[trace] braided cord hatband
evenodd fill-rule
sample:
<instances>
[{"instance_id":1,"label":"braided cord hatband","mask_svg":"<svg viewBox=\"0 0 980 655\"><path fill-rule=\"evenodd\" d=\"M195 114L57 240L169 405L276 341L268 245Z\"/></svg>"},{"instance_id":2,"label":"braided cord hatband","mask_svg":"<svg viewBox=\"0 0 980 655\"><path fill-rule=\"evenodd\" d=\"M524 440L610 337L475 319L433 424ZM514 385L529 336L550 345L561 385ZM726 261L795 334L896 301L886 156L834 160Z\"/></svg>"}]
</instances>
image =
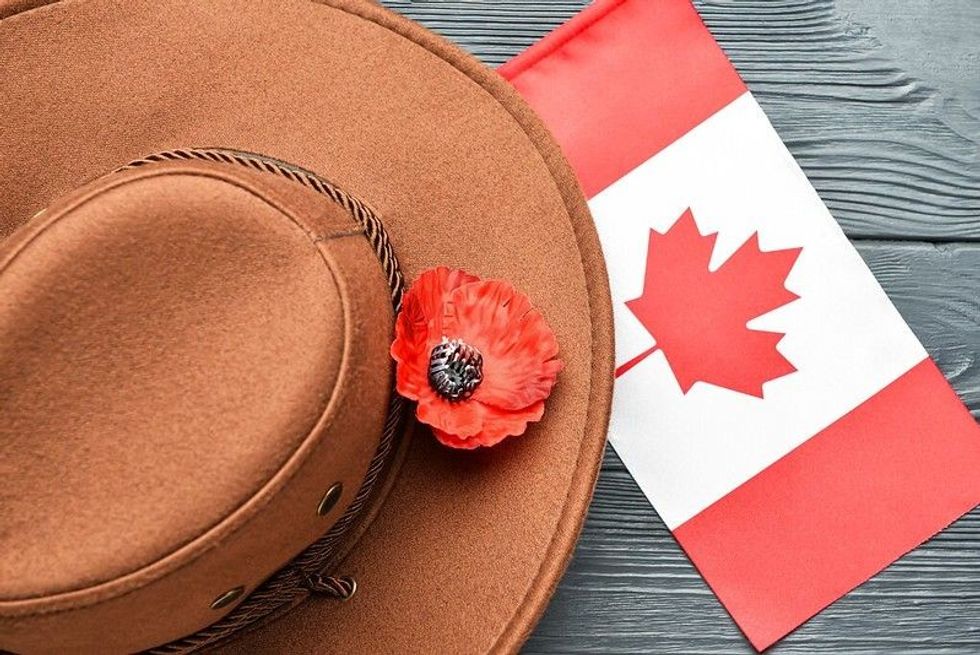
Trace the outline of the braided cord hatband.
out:
<instances>
[{"instance_id":1,"label":"braided cord hatband","mask_svg":"<svg viewBox=\"0 0 980 655\"><path fill-rule=\"evenodd\" d=\"M393 389L381 439L360 488L345 512L327 533L261 584L224 618L192 635L146 651L150 655L177 655L193 652L218 644L234 634L286 611L313 593L321 593L340 598L348 597L356 587L351 579L325 577L322 572L344 537L357 520L383 473L394 449L404 413L402 399ZM393 248L381 221L368 206L309 171L277 160L250 153L225 149L208 148L204 149L179 149L160 152L123 166L119 171L143 167L155 163L175 161L199 161L242 166L264 173L277 175L301 184L341 205L359 224L381 264L390 290L391 301L396 314L400 309L405 283Z\"/></svg>"}]
</instances>

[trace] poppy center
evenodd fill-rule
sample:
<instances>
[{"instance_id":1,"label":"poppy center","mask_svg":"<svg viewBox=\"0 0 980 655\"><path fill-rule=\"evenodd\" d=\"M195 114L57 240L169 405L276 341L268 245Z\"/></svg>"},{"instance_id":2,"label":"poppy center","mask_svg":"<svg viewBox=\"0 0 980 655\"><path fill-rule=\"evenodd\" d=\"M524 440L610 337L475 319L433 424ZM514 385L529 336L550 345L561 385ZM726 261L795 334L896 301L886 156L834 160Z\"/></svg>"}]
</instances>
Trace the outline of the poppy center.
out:
<instances>
[{"instance_id":1,"label":"poppy center","mask_svg":"<svg viewBox=\"0 0 980 655\"><path fill-rule=\"evenodd\" d=\"M428 372L429 385L441 396L452 403L468 398L483 380L483 357L479 350L460 339L450 339L445 337L431 350Z\"/></svg>"}]
</instances>

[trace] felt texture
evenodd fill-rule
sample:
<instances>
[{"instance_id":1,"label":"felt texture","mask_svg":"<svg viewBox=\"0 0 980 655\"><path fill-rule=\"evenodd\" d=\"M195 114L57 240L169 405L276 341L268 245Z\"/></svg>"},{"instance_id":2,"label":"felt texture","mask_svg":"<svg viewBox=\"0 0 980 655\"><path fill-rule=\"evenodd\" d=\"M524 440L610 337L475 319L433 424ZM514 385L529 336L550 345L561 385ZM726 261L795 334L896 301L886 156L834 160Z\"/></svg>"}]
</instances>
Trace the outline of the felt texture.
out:
<instances>
[{"instance_id":1,"label":"felt texture","mask_svg":"<svg viewBox=\"0 0 980 655\"><path fill-rule=\"evenodd\" d=\"M1 429L5 547L0 552L0 592L10 624L11 647L17 652L130 652L195 631L222 615L207 606L223 591L243 584L252 588L328 529L351 500L376 449L386 415L392 369L386 346L393 318L387 283L360 227L339 205L289 180L226 165L165 163L102 178L57 202L3 244L0 254L0 333L4 334L0 383L4 420ZM323 492L338 480L346 488L339 504L324 518L315 511ZM113 620L138 621L140 630L103 633Z\"/></svg>"},{"instance_id":2,"label":"felt texture","mask_svg":"<svg viewBox=\"0 0 980 655\"><path fill-rule=\"evenodd\" d=\"M316 598L226 646L230 652L480 652L516 650L539 617L570 555L588 504L604 444L612 382L612 329L605 267L585 202L570 170L539 121L506 83L467 55L412 23L364 1L219 2L82 0L41 6L0 20L0 113L6 122L0 140L0 234L21 240L45 214L23 227L30 216L86 181L150 152L179 147L222 146L265 154L310 169L371 205L383 219L408 279L436 264L462 267L484 277L507 279L529 296L555 330L565 365L541 423L495 449L471 453L450 452L419 429L373 520L335 572L356 577L360 590L347 604ZM291 473L296 453L263 484L257 455L250 473L229 458L229 491L202 504L211 521L247 496L241 506L187 544L211 554L187 554L183 548L150 562L167 549L168 539L135 533L122 556L130 573L84 589L72 567L80 564L92 579L120 574L94 550L83 559L49 554L47 564L58 571L11 583L36 595L32 600L0 598L0 647L20 651L123 652L181 636L217 618L206 605L227 587L258 582L286 559L300 533L310 542L327 527L310 515L310 499L325 488L327 474L356 469L357 455L312 447L310 456ZM391 321L377 263L364 242L344 237L329 241L338 296L365 306L344 323L350 370L336 386L348 388L333 420L365 418L336 444L364 444L381 433L367 424L385 409L379 382L389 383L388 369L373 358L389 345ZM194 501L163 510L189 539L203 522ZM75 454L92 480L117 472L120 464L109 456L91 465L84 448ZM256 449L274 460L296 446L279 432ZM192 461L160 463L183 483L194 478ZM285 284L268 268L251 281L261 290ZM370 268L378 276L372 289L354 285ZM39 488L22 478L16 494L29 495ZM311 380L291 380L309 401ZM33 278L22 283L38 294L45 286ZM277 486L270 499L248 490ZM113 503L136 503L131 494L116 494ZM205 302L200 320L217 320ZM282 302L271 293L262 301L278 308ZM141 590L115 593L136 580ZM71 587L77 591L47 596L37 595ZM134 229L146 222L128 211ZM356 377L373 382L354 389ZM189 237L182 252L196 249ZM293 362L296 372L312 363ZM272 413L293 416L284 406ZM97 348L111 351L109 338Z\"/></svg>"}]
</instances>

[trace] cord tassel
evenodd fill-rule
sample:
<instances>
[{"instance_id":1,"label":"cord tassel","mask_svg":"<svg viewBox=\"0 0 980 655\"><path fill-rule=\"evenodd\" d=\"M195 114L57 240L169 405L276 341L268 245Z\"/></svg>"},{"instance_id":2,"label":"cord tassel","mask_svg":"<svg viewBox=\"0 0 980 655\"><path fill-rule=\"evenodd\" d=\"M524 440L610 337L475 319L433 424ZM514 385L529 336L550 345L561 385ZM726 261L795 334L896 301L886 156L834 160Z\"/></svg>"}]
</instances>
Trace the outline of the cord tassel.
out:
<instances>
[{"instance_id":1,"label":"cord tassel","mask_svg":"<svg viewBox=\"0 0 980 655\"><path fill-rule=\"evenodd\" d=\"M325 576L321 574L306 575L306 585L313 592L319 595L337 599L341 601L347 601L356 593L357 587L356 581L352 578L347 576L339 577Z\"/></svg>"}]
</instances>

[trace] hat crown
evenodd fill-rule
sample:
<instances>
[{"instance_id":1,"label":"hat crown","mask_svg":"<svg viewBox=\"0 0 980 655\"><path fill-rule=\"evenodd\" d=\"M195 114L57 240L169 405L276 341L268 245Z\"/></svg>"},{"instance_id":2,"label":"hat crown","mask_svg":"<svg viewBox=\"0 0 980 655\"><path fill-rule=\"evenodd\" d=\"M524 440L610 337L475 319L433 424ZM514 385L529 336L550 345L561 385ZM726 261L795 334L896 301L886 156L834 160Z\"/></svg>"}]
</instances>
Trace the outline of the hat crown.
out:
<instances>
[{"instance_id":1,"label":"hat crown","mask_svg":"<svg viewBox=\"0 0 980 655\"><path fill-rule=\"evenodd\" d=\"M391 386L391 366L387 353L393 317L390 285L359 224L341 204L290 179L226 163L199 161L163 161L106 176L60 199L0 244L0 363L5 525L16 527L0 535L0 604L9 612L36 613L42 604L53 610L74 610L80 623L105 624L106 597L118 596L129 612L143 603L158 631L112 648L137 650L182 637L212 623L233 605L215 602L232 589L250 590L329 530L349 507L377 450L383 432ZM159 603L178 579L184 608L169 625L161 625Z\"/></svg>"}]
</instances>

